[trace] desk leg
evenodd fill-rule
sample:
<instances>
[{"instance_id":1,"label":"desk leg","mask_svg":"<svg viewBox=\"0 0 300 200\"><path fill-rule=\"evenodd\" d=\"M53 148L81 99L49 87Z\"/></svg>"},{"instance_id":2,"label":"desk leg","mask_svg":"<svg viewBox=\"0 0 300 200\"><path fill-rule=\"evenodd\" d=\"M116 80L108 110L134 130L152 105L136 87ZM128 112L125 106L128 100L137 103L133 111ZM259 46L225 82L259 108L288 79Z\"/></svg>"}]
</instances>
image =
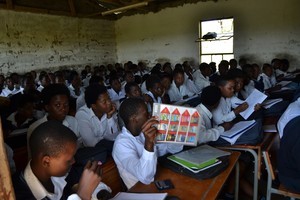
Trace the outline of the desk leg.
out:
<instances>
[{"instance_id":1,"label":"desk leg","mask_svg":"<svg viewBox=\"0 0 300 200\"><path fill-rule=\"evenodd\" d=\"M235 200L238 200L239 190L239 163L238 160L235 166L235 172L236 170L235 174L236 172L235 180L236 178L235 183Z\"/></svg>"}]
</instances>

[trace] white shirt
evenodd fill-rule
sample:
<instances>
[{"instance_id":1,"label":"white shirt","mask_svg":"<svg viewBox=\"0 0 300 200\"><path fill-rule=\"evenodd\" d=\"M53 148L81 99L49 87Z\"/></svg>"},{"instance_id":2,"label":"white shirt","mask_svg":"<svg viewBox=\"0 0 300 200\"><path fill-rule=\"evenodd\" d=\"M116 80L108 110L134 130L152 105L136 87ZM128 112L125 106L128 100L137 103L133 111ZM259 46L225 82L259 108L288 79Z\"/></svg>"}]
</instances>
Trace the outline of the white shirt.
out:
<instances>
[{"instance_id":1,"label":"white shirt","mask_svg":"<svg viewBox=\"0 0 300 200\"><path fill-rule=\"evenodd\" d=\"M148 92L148 91L146 87L146 81L145 81L141 84L141 88L142 94L144 94Z\"/></svg>"},{"instance_id":2,"label":"white shirt","mask_svg":"<svg viewBox=\"0 0 300 200\"><path fill-rule=\"evenodd\" d=\"M82 87L80 87L80 94L78 95L75 94L75 89L72 85L71 83L68 87L68 88L70 92L70 96L77 99L83 92L84 94L84 88Z\"/></svg>"},{"instance_id":3,"label":"white shirt","mask_svg":"<svg viewBox=\"0 0 300 200\"><path fill-rule=\"evenodd\" d=\"M162 103L161 97L157 97L157 99L156 99L151 91L148 91L146 94L150 96L153 100L153 103ZM150 103L147 104L148 112L152 114L152 107Z\"/></svg>"},{"instance_id":4,"label":"white shirt","mask_svg":"<svg viewBox=\"0 0 300 200\"><path fill-rule=\"evenodd\" d=\"M103 139L105 139L113 141L117 136L119 131L116 114L115 114L109 119L108 119L106 114L103 115L101 119L98 118L93 111L92 108L88 108L85 104L77 112L75 116L78 122L79 127L79 131L81 135L83 142L84 146L89 147L94 147L97 143Z\"/></svg>"},{"instance_id":5,"label":"white shirt","mask_svg":"<svg viewBox=\"0 0 300 200\"><path fill-rule=\"evenodd\" d=\"M232 108L235 108L242 103L243 103L243 101L234 96L230 98L227 98L221 97L218 107L216 108L212 111L214 123L218 125L223 123L232 121L236 116L234 112L233 113Z\"/></svg>"},{"instance_id":6,"label":"white shirt","mask_svg":"<svg viewBox=\"0 0 300 200\"><path fill-rule=\"evenodd\" d=\"M112 102L115 104L116 104L117 108L117 110L119 109L120 105L120 99L126 98L125 97L125 91L123 90L121 90L118 94L114 89L110 88L112 89L108 89L108 93Z\"/></svg>"},{"instance_id":7,"label":"white shirt","mask_svg":"<svg viewBox=\"0 0 300 200\"><path fill-rule=\"evenodd\" d=\"M43 92L42 91L44 88L44 86L40 85L39 86L36 90L38 90L39 92Z\"/></svg>"},{"instance_id":8,"label":"white shirt","mask_svg":"<svg viewBox=\"0 0 300 200\"><path fill-rule=\"evenodd\" d=\"M182 100L183 100L183 96L189 95L188 96L190 97L194 95L194 93L190 91L188 87L185 84L181 85L178 89L177 87L174 81L173 81L168 92L171 102Z\"/></svg>"},{"instance_id":9,"label":"white shirt","mask_svg":"<svg viewBox=\"0 0 300 200\"><path fill-rule=\"evenodd\" d=\"M219 136L224 132L224 128L221 126L214 126L212 122L212 114L203 104L199 104L196 108L200 115L200 122L199 131L198 144L205 143L218 140Z\"/></svg>"},{"instance_id":10,"label":"white shirt","mask_svg":"<svg viewBox=\"0 0 300 200\"><path fill-rule=\"evenodd\" d=\"M77 111L83 106L86 104L85 99L85 95L83 92L76 100L76 111Z\"/></svg>"},{"instance_id":11,"label":"white shirt","mask_svg":"<svg viewBox=\"0 0 300 200\"><path fill-rule=\"evenodd\" d=\"M173 144L155 144L154 152L148 152L144 147L145 140L143 132L138 136L134 137L124 126L121 132L116 139L113 149L112 155L117 166L121 177L126 185L128 189L130 188L139 181L145 184L150 184L154 179L156 173L157 163L157 157L165 154L169 152L171 153L175 153L183 149L183 145Z\"/></svg>"},{"instance_id":12,"label":"white shirt","mask_svg":"<svg viewBox=\"0 0 300 200\"><path fill-rule=\"evenodd\" d=\"M197 95L198 91L198 90L195 85L194 80L189 79L189 76L185 73L184 72L185 79L184 84L185 84L188 89L189 87L189 89L192 93L196 93Z\"/></svg>"},{"instance_id":13,"label":"white shirt","mask_svg":"<svg viewBox=\"0 0 300 200\"><path fill-rule=\"evenodd\" d=\"M274 86L273 84L272 86L271 77L267 76L265 73L261 73L258 78L258 81L262 76L264 86L264 90L266 90Z\"/></svg>"},{"instance_id":14,"label":"white shirt","mask_svg":"<svg viewBox=\"0 0 300 200\"><path fill-rule=\"evenodd\" d=\"M241 92L242 96L246 99L254 90L255 89L255 85L254 81L250 80L250 82L246 85L245 85L243 90L241 90Z\"/></svg>"},{"instance_id":15,"label":"white shirt","mask_svg":"<svg viewBox=\"0 0 300 200\"><path fill-rule=\"evenodd\" d=\"M69 128L74 132L78 139L77 140L78 147L82 146L82 139L80 134L79 131L78 123L76 119L72 116L67 115L63 121L63 125ZM29 139L33 131L41 124L49 120L47 118L48 114L47 113L44 117L36 121L32 124L31 125L28 129L27 134L27 142L28 156L29 160L31 158L31 154L29 146Z\"/></svg>"},{"instance_id":16,"label":"white shirt","mask_svg":"<svg viewBox=\"0 0 300 200\"><path fill-rule=\"evenodd\" d=\"M194 80L195 86L197 89L197 93L199 93L203 90L202 89L210 85L211 82L209 81L209 77L204 77L200 70L196 70L193 74L193 78Z\"/></svg>"},{"instance_id":17,"label":"white shirt","mask_svg":"<svg viewBox=\"0 0 300 200\"><path fill-rule=\"evenodd\" d=\"M286 110L285 111L280 118L277 123L277 127L279 134L280 138L282 138L284 129L288 122L292 120L294 118L300 115L300 98L297 99L297 100L290 104Z\"/></svg>"},{"instance_id":18,"label":"white shirt","mask_svg":"<svg viewBox=\"0 0 300 200\"><path fill-rule=\"evenodd\" d=\"M2 91L0 95L0 96L4 97L8 97L8 96L16 94L22 91L21 89L17 89L15 88L12 90L8 89L8 87L5 87Z\"/></svg>"}]
</instances>

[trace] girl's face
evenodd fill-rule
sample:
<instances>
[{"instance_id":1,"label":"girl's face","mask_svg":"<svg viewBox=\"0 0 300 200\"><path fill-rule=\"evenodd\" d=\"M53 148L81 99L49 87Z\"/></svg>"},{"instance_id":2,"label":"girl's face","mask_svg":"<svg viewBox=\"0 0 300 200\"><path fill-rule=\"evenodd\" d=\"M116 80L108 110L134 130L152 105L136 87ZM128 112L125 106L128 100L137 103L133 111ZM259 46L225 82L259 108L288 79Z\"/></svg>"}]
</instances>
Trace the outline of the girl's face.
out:
<instances>
[{"instance_id":1,"label":"girl's face","mask_svg":"<svg viewBox=\"0 0 300 200\"><path fill-rule=\"evenodd\" d=\"M243 78L235 78L235 83L236 81L235 86L235 92L239 92L243 89L244 85L244 81Z\"/></svg>"},{"instance_id":2,"label":"girl's face","mask_svg":"<svg viewBox=\"0 0 300 200\"><path fill-rule=\"evenodd\" d=\"M233 80L228 80L226 84L223 86L221 86L219 87L221 91L223 97L227 98L231 98L234 94L235 85L235 81Z\"/></svg>"},{"instance_id":3,"label":"girl's face","mask_svg":"<svg viewBox=\"0 0 300 200\"><path fill-rule=\"evenodd\" d=\"M184 81L184 74L180 73L179 73L175 75L174 80L175 83L178 88L180 86L183 85Z\"/></svg>"}]
</instances>

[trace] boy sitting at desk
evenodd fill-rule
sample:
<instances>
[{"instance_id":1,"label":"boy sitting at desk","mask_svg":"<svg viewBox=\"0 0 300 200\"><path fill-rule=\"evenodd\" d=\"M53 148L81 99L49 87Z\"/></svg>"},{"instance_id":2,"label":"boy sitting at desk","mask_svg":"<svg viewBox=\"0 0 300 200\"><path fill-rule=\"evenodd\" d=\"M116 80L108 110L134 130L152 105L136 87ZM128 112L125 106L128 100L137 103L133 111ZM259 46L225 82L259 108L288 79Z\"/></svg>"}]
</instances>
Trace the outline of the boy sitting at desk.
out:
<instances>
[{"instance_id":1,"label":"boy sitting at desk","mask_svg":"<svg viewBox=\"0 0 300 200\"><path fill-rule=\"evenodd\" d=\"M182 150L183 146L175 144L155 144L155 140L157 133L157 128L153 126L159 123L155 118L149 118L146 104L141 98L128 98L122 102L119 111L120 116L123 120L125 125L122 129L122 131L118 136L115 141L112 155L119 171L120 175L128 189L134 185L139 181L145 184L149 184L154 180L154 176L156 173L157 161L157 157L169 153L175 153Z\"/></svg>"},{"instance_id":2,"label":"boy sitting at desk","mask_svg":"<svg viewBox=\"0 0 300 200\"><path fill-rule=\"evenodd\" d=\"M77 194L73 194L69 196L66 195L64 189L66 185L65 178L74 162L74 157L77 147L77 138L73 131L56 121L51 120L42 124L33 131L29 142L32 155L32 159L28 163L24 171L13 178L14 188L17 200L32 199L47 199L56 200L60 199L79 200L89 200L96 197L97 191L94 191L97 186L98 190L102 188L110 190L105 184L99 184L101 180L101 169L97 161L87 163L84 170L78 185Z\"/></svg>"}]
</instances>

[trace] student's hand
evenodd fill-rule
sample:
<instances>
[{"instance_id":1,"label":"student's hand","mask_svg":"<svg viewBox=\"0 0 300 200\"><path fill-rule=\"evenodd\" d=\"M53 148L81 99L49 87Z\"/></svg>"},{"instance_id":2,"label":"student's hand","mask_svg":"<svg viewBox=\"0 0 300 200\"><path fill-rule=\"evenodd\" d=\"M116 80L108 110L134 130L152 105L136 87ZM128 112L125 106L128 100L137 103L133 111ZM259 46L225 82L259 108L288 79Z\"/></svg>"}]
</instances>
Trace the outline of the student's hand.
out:
<instances>
[{"instance_id":1,"label":"student's hand","mask_svg":"<svg viewBox=\"0 0 300 200\"><path fill-rule=\"evenodd\" d=\"M240 113L241 112L245 111L248 107L248 103L246 102L243 103L234 109L234 112L236 115Z\"/></svg>"},{"instance_id":2,"label":"student's hand","mask_svg":"<svg viewBox=\"0 0 300 200\"><path fill-rule=\"evenodd\" d=\"M98 185L101 181L101 177L102 171L100 166L98 163L98 161L92 161L94 162L88 161L81 176L78 186L78 190L77 193L79 197L83 200L90 200L93 192Z\"/></svg>"},{"instance_id":3,"label":"student's hand","mask_svg":"<svg viewBox=\"0 0 300 200\"><path fill-rule=\"evenodd\" d=\"M190 96L186 95L182 97L184 98L182 99L186 99Z\"/></svg>"},{"instance_id":4,"label":"student's hand","mask_svg":"<svg viewBox=\"0 0 300 200\"><path fill-rule=\"evenodd\" d=\"M143 94L143 98L146 103L148 103L152 104L153 103L153 99L151 98L152 97L147 94Z\"/></svg>"},{"instance_id":5,"label":"student's hand","mask_svg":"<svg viewBox=\"0 0 300 200\"><path fill-rule=\"evenodd\" d=\"M260 105L259 103L255 105L254 110L257 111L261 109L261 103Z\"/></svg>"},{"instance_id":6,"label":"student's hand","mask_svg":"<svg viewBox=\"0 0 300 200\"><path fill-rule=\"evenodd\" d=\"M116 111L116 105L114 104L112 104L112 108L111 109L107 114L107 117L109 120Z\"/></svg>"},{"instance_id":7,"label":"student's hand","mask_svg":"<svg viewBox=\"0 0 300 200\"><path fill-rule=\"evenodd\" d=\"M152 117L144 123L142 127L142 131L145 137L145 149L150 152L153 152L154 150L155 139L157 134L157 128L154 126L157 125L159 122L154 118L156 117Z\"/></svg>"},{"instance_id":8,"label":"student's hand","mask_svg":"<svg viewBox=\"0 0 300 200\"><path fill-rule=\"evenodd\" d=\"M230 130L234 124L231 122L225 122L219 125L223 127L225 131Z\"/></svg>"}]
</instances>

